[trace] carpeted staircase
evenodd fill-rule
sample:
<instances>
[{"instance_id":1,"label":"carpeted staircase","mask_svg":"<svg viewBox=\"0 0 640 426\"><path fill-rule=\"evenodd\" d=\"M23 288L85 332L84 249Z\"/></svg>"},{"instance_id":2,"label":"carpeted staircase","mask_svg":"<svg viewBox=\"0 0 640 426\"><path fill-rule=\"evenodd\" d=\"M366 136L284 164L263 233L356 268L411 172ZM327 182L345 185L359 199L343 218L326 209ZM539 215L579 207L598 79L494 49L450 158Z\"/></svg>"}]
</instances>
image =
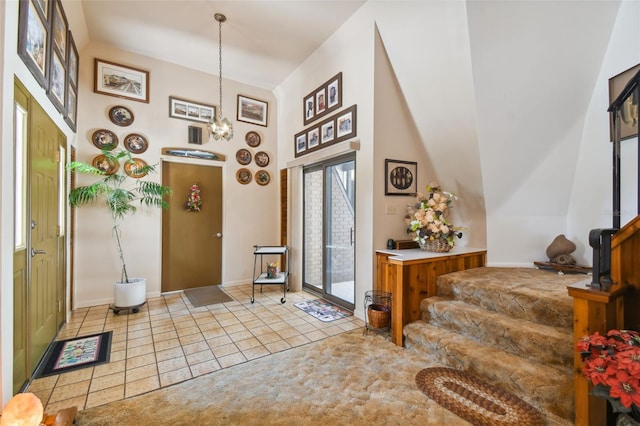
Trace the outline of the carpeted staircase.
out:
<instances>
[{"instance_id":1,"label":"carpeted staircase","mask_svg":"<svg viewBox=\"0 0 640 426\"><path fill-rule=\"evenodd\" d=\"M421 304L422 320L404 326L405 346L450 367L466 371L508 391L546 412L569 421L573 420L574 405L573 396L573 300L567 294L566 286L581 281L590 282L589 276L581 275L559 275L555 272L526 268L495 268L483 267L442 275L437 280L437 296L424 299Z\"/></svg>"}]
</instances>

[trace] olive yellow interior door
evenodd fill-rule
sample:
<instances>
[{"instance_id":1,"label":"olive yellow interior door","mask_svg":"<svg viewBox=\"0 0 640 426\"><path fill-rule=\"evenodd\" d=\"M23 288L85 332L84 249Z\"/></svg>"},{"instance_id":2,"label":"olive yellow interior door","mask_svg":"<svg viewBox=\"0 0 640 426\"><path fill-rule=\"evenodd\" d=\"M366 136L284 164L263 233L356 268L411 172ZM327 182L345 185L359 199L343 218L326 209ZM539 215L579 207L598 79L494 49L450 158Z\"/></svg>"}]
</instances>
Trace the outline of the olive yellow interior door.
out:
<instances>
[{"instance_id":1,"label":"olive yellow interior door","mask_svg":"<svg viewBox=\"0 0 640 426\"><path fill-rule=\"evenodd\" d=\"M16 82L15 89L16 110L15 117L22 116L22 131L16 131L15 185L21 189L16 192L16 217L15 234L24 240L20 243L16 240L14 255L14 390L31 377L48 346L54 339L65 317L59 313L64 309L65 292L64 288L64 257L60 255L64 246L64 238L60 224L61 206L61 169L60 153L66 143L66 138L52 120L20 83Z\"/></svg>"},{"instance_id":2,"label":"olive yellow interior door","mask_svg":"<svg viewBox=\"0 0 640 426\"><path fill-rule=\"evenodd\" d=\"M162 183L172 188L173 194L169 199L170 208L163 211L162 224L162 292L167 292L220 284L222 273L222 170L221 166L164 161L162 165ZM187 202L193 190L196 184L201 202L199 209L187 209Z\"/></svg>"}]
</instances>

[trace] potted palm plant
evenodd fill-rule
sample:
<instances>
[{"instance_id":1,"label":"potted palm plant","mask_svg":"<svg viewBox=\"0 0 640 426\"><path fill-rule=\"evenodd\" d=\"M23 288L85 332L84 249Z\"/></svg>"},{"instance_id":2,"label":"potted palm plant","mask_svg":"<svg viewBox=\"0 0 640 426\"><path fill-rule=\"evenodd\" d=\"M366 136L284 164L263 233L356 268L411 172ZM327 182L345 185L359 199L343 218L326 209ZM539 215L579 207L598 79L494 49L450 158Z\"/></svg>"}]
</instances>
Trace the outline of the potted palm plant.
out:
<instances>
[{"instance_id":1,"label":"potted palm plant","mask_svg":"<svg viewBox=\"0 0 640 426\"><path fill-rule=\"evenodd\" d=\"M155 171L155 167L133 159L130 152L123 150L115 152L104 150L91 164L79 161L71 162L68 166L69 171L101 177L98 181L88 185L80 186L72 189L69 194L69 202L71 206L83 206L103 199L110 214L113 235L119 257L121 268L121 274L120 281L115 282L113 311L117 314L120 309L132 308L134 312L138 312L138 308L146 302L146 278L130 278L127 269L122 243L120 228L121 221L129 214L134 214L137 210L136 203L148 207L167 208L168 204L164 198L173 192L169 187L151 181L140 179L150 172Z\"/></svg>"}]
</instances>

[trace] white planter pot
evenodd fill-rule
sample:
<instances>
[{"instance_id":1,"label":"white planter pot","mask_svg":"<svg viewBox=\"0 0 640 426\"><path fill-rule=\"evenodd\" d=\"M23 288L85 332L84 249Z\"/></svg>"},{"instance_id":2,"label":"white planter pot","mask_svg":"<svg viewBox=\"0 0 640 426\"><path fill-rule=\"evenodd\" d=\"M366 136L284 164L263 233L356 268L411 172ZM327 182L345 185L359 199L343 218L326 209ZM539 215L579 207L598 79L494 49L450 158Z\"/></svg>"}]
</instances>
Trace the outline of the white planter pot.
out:
<instances>
[{"instance_id":1,"label":"white planter pot","mask_svg":"<svg viewBox=\"0 0 640 426\"><path fill-rule=\"evenodd\" d=\"M125 308L142 305L146 300L146 278L130 278L128 283L118 282L115 283L114 292L114 307Z\"/></svg>"}]
</instances>

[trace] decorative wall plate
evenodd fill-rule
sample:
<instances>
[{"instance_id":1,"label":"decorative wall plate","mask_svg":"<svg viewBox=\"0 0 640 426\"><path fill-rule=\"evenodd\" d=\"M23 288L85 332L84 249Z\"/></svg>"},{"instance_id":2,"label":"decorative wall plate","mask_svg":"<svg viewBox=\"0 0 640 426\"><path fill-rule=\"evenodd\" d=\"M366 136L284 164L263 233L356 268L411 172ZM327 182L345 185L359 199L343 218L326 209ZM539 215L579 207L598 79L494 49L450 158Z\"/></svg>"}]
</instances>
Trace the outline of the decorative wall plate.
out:
<instances>
[{"instance_id":1,"label":"decorative wall plate","mask_svg":"<svg viewBox=\"0 0 640 426\"><path fill-rule=\"evenodd\" d=\"M93 167L97 168L104 172L105 174L109 175L113 174L117 172L119 168L119 163L115 161L108 159L105 155L101 154L93 159L92 163Z\"/></svg>"},{"instance_id":2,"label":"decorative wall plate","mask_svg":"<svg viewBox=\"0 0 640 426\"><path fill-rule=\"evenodd\" d=\"M99 129L94 132L92 136L92 142L98 149L103 150L113 150L118 144L118 137L112 132L106 129Z\"/></svg>"},{"instance_id":3,"label":"decorative wall plate","mask_svg":"<svg viewBox=\"0 0 640 426\"><path fill-rule=\"evenodd\" d=\"M127 108L123 106L115 106L110 109L109 113L109 117L111 121L115 124L119 126L125 127L131 125L134 120L134 116L132 112Z\"/></svg>"},{"instance_id":4,"label":"decorative wall plate","mask_svg":"<svg viewBox=\"0 0 640 426\"><path fill-rule=\"evenodd\" d=\"M124 170L127 175L133 178L141 178L147 175L147 171L143 169L148 165L144 160L137 158L133 158L124 164Z\"/></svg>"},{"instance_id":5,"label":"decorative wall plate","mask_svg":"<svg viewBox=\"0 0 640 426\"><path fill-rule=\"evenodd\" d=\"M146 151L148 147L148 142L146 138L139 134L133 133L126 136L123 142L123 144L127 150L134 154L138 154L142 153Z\"/></svg>"},{"instance_id":6,"label":"decorative wall plate","mask_svg":"<svg viewBox=\"0 0 640 426\"><path fill-rule=\"evenodd\" d=\"M265 167L269 164L270 160L270 159L267 153L263 151L260 151L255 154L254 159L255 157L255 163L260 167Z\"/></svg>"},{"instance_id":7,"label":"decorative wall plate","mask_svg":"<svg viewBox=\"0 0 640 426\"><path fill-rule=\"evenodd\" d=\"M258 170L260 171L256 172L256 176L255 178L257 183L262 186L267 185L270 181L270 176L268 172L264 170Z\"/></svg>"},{"instance_id":8,"label":"decorative wall plate","mask_svg":"<svg viewBox=\"0 0 640 426\"><path fill-rule=\"evenodd\" d=\"M245 136L245 140L247 144L251 147L256 147L260 145L261 141L261 137L258 133L254 131L249 131Z\"/></svg>"},{"instance_id":9,"label":"decorative wall plate","mask_svg":"<svg viewBox=\"0 0 640 426\"><path fill-rule=\"evenodd\" d=\"M236 178L238 182L245 185L251 182L252 180L252 174L250 170L246 168L240 168L236 173Z\"/></svg>"},{"instance_id":10,"label":"decorative wall plate","mask_svg":"<svg viewBox=\"0 0 640 426\"><path fill-rule=\"evenodd\" d=\"M250 151L246 149L242 149L238 150L236 154L236 159L238 163L242 165L249 165L252 159L252 155Z\"/></svg>"}]
</instances>

